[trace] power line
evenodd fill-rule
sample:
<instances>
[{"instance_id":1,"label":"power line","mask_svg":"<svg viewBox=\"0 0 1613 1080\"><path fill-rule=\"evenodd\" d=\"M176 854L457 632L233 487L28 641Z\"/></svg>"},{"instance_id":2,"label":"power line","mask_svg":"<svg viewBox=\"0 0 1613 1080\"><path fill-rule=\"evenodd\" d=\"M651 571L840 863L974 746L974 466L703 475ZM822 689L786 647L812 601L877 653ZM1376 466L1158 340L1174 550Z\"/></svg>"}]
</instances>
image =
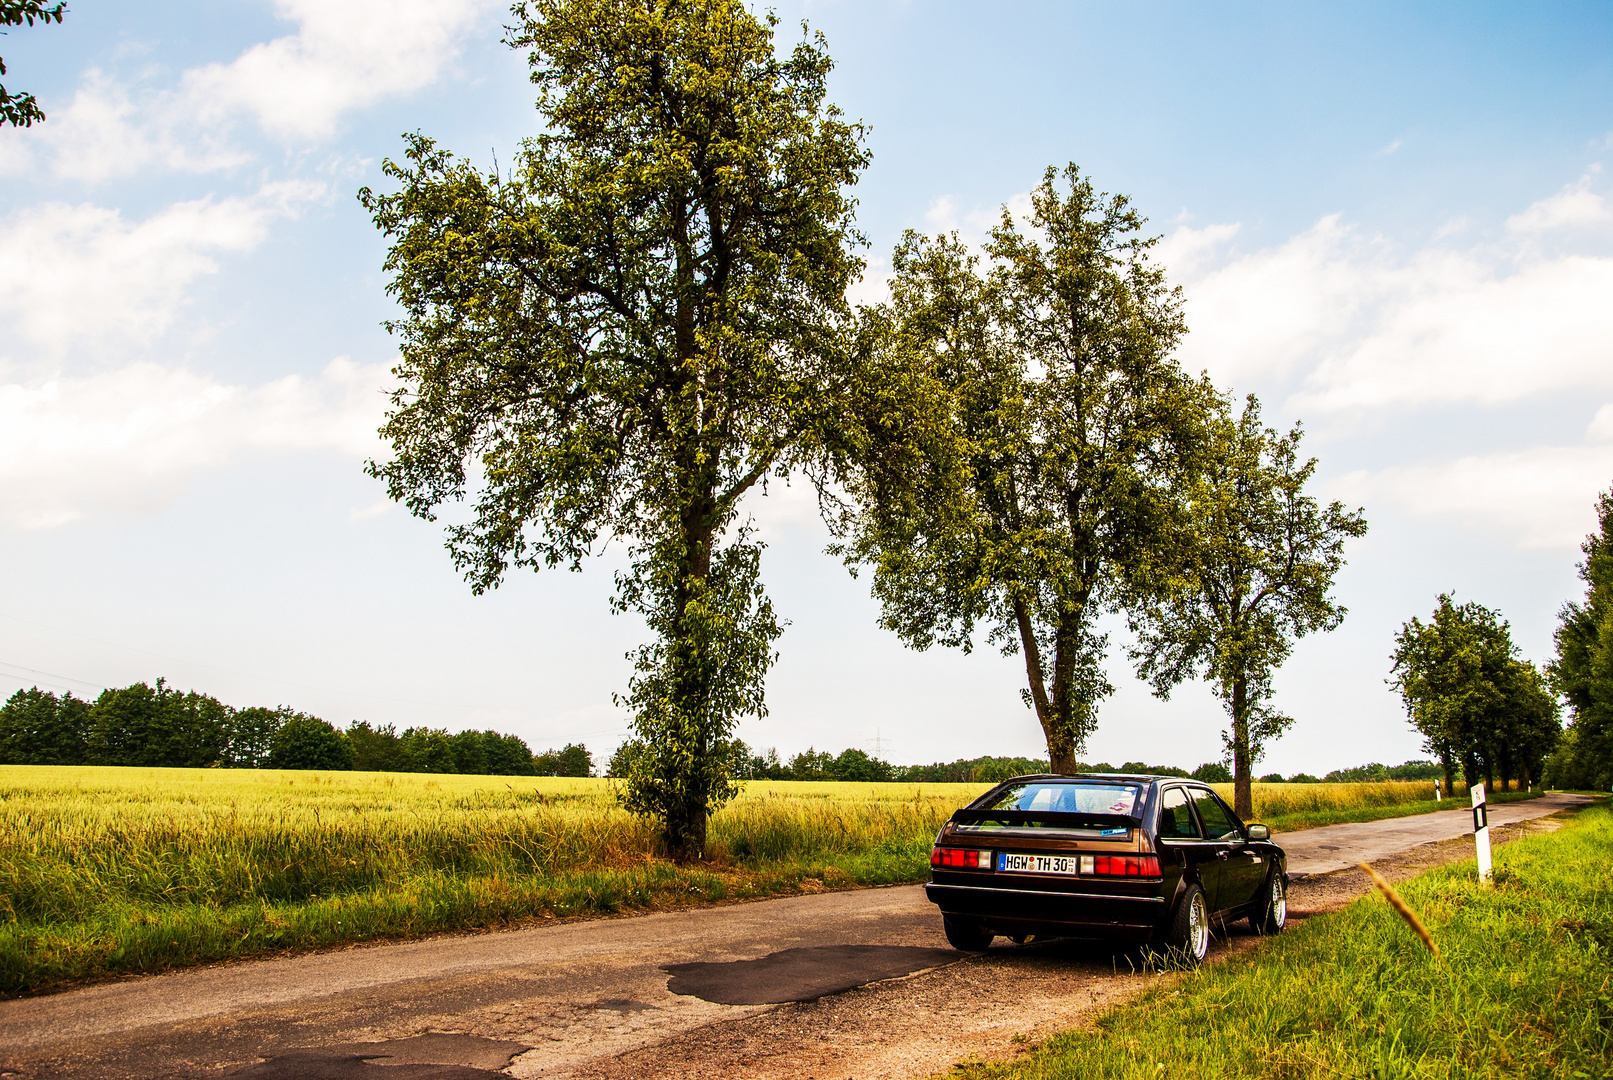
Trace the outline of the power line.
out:
<instances>
[{"instance_id":1,"label":"power line","mask_svg":"<svg viewBox=\"0 0 1613 1080\"><path fill-rule=\"evenodd\" d=\"M0 612L0 618L126 651L193 667L216 671L273 685L299 690L331 694L351 700L427 706L451 710L476 709L522 712L524 707L510 705L467 702L436 702L413 697L405 698L359 693L302 683L283 678L258 675L216 665L185 659L134 647ZM85 685L102 685L80 680L67 679L71 682L81 682Z\"/></svg>"}]
</instances>

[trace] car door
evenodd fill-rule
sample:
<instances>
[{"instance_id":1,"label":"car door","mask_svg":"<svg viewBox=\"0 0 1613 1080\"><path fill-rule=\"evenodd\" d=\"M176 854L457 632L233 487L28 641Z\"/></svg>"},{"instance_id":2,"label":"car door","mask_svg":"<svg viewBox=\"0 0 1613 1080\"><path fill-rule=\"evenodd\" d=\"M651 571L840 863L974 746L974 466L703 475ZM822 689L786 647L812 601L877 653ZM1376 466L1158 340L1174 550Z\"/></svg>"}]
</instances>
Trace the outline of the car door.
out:
<instances>
[{"instance_id":1,"label":"car door","mask_svg":"<svg viewBox=\"0 0 1613 1080\"><path fill-rule=\"evenodd\" d=\"M1247 843L1242 829L1224 803L1208 788L1187 789L1204 832L1204 846L1207 859L1215 859L1214 887L1206 885L1211 911L1224 911L1246 902L1252 894L1254 888L1246 884Z\"/></svg>"},{"instance_id":2,"label":"car door","mask_svg":"<svg viewBox=\"0 0 1613 1080\"><path fill-rule=\"evenodd\" d=\"M1206 894L1206 904L1213 910L1225 863L1217 857L1221 845L1207 842L1198 821L1190 807L1187 790L1180 786L1169 786L1162 792L1159 825L1157 837L1162 853L1173 861L1180 859L1184 865L1184 875L1198 879Z\"/></svg>"},{"instance_id":3,"label":"car door","mask_svg":"<svg viewBox=\"0 0 1613 1080\"><path fill-rule=\"evenodd\" d=\"M1257 846L1248 842L1246 827L1229 806L1212 792L1213 796L1237 832L1228 855L1224 881L1228 889L1228 902L1222 907L1234 907L1248 902L1259 892L1265 879L1267 868L1265 859Z\"/></svg>"}]
</instances>

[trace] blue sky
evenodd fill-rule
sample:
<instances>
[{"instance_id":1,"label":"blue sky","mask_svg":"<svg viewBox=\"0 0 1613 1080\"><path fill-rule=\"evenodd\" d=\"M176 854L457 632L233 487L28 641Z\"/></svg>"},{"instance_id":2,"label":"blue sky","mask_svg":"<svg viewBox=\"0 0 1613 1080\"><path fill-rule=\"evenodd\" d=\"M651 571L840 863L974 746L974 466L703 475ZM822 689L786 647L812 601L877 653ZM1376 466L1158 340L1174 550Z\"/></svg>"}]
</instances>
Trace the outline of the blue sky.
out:
<instances>
[{"instance_id":1,"label":"blue sky","mask_svg":"<svg viewBox=\"0 0 1613 1080\"><path fill-rule=\"evenodd\" d=\"M241 705L287 703L330 718L516 731L537 748L577 740L607 751L627 727L613 700L643 629L606 611L614 551L577 574L525 575L478 599L455 576L435 527L400 512L364 474L394 346L385 333L384 246L353 197L415 128L480 163L507 162L536 122L522 58L498 44L504 9L475 0L124 4L79 0L64 24L0 37L9 86L37 92L50 120L26 132L0 130L0 693L33 683L82 693L159 675ZM1163 239L1159 255L1188 296L1183 362L1237 393L1259 393L1273 422L1305 421L1322 493L1365 507L1372 532L1354 547L1336 591L1352 612L1338 632L1303 642L1278 681L1278 704L1299 720L1265 760L1285 773L1418 755L1417 740L1384 682L1393 631L1446 590L1502 609L1527 657L1546 659L1557 608L1580 590L1573 571L1595 495L1613 480L1613 218L1603 164L1613 157L1613 10L1604 5L888 4L780 4L780 40L792 40L803 17L829 37L835 101L870 126L874 162L857 190L870 270L856 295L877 298L889 249L904 227L979 235L1051 165L1075 161L1105 189L1130 194ZM743 725L746 740L782 751L861 746L902 762L1040 750L1016 657L909 652L878 628L866 589L830 558L803 489L778 485L752 508L770 543L764 576L789 626L770 686L771 717ZM1115 682L1088 757L1193 764L1219 756L1220 709L1200 686L1160 703L1131 679L1117 648Z\"/></svg>"}]
</instances>

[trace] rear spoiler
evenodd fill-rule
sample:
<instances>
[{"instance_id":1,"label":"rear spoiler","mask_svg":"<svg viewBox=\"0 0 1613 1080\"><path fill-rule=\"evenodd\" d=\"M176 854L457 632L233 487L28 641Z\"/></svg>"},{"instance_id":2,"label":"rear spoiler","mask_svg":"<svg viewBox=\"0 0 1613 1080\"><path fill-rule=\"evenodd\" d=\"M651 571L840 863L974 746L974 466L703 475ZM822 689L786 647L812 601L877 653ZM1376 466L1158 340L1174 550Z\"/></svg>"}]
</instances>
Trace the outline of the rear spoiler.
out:
<instances>
[{"instance_id":1,"label":"rear spoiler","mask_svg":"<svg viewBox=\"0 0 1613 1080\"><path fill-rule=\"evenodd\" d=\"M1098 828L1137 828L1141 826L1141 818L1129 815L1072 812L981 810L962 809L954 813L951 820L957 825L978 825L995 824L1005 827Z\"/></svg>"}]
</instances>

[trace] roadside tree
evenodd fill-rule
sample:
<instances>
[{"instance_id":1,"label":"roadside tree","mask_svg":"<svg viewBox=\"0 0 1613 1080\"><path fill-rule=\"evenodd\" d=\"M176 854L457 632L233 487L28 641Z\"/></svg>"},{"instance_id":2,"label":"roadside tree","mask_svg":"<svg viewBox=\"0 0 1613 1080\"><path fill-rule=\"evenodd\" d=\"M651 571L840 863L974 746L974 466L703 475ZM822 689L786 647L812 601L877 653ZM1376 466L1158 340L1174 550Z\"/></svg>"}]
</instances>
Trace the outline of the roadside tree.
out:
<instances>
[{"instance_id":1,"label":"roadside tree","mask_svg":"<svg viewBox=\"0 0 1613 1080\"><path fill-rule=\"evenodd\" d=\"M640 751L632 754L626 804L659 820L669 852L681 859L702 854L708 813L733 793L726 742L738 717L765 713L764 681L781 627L760 585L760 545L739 519L739 500L765 479L817 459L855 369L844 353L845 289L860 271L848 189L868 160L860 131L826 101L828 58L821 37L775 53L772 28L737 0L687 0L650 6L618 0L533 0L517 5L509 44L528 51L542 125L506 174L476 172L421 135L408 136L407 163L384 166L401 191L359 196L393 246L385 263L405 317L389 326L401 339L400 385L384 430L394 455L369 467L412 512L428 519L478 486L474 514L447 530L449 551L477 594L498 584L508 568L577 567L600 537L626 539L632 566L618 575L615 607L644 615L657 639L639 650L623 704L632 710Z\"/></svg>"},{"instance_id":2,"label":"roadside tree","mask_svg":"<svg viewBox=\"0 0 1613 1080\"><path fill-rule=\"evenodd\" d=\"M1497 612L1473 602L1457 604L1449 594L1441 594L1433 618L1426 624L1414 617L1397 633L1390 684L1399 690L1413 726L1424 736L1425 746L1440 761L1449 791L1458 762L1469 785L1484 780L1493 786L1497 774L1508 787L1514 777L1530 782L1542 773L1545 759L1559 740L1561 729L1556 702L1533 664L1518 659L1507 622Z\"/></svg>"},{"instance_id":3,"label":"roadside tree","mask_svg":"<svg viewBox=\"0 0 1613 1080\"><path fill-rule=\"evenodd\" d=\"M1582 547L1585 558L1578 571L1587 588L1583 602L1564 604L1556 633L1557 656L1549 670L1555 687L1567 701L1573 716L1572 737L1564 746L1556 771L1564 778L1555 782L1600 790L1613 789L1613 491L1600 495L1597 502L1598 531L1587 538Z\"/></svg>"},{"instance_id":4,"label":"roadside tree","mask_svg":"<svg viewBox=\"0 0 1613 1080\"><path fill-rule=\"evenodd\" d=\"M1316 469L1317 459L1299 459L1300 427L1284 435L1263 425L1258 400L1250 395L1240 416L1220 407L1207 423L1203 459L1181 483L1182 530L1169 586L1139 601L1129 613L1138 644L1130 651L1140 674L1162 698L1190 676L1207 678L1228 713L1229 727L1223 736L1232 762L1235 811L1247 819L1252 813L1252 772L1266 745L1294 722L1271 705L1273 675L1291 653L1296 638L1335 628L1347 612L1328 595L1343 561L1344 542L1367 531L1363 514L1335 501L1323 507L1305 490Z\"/></svg>"},{"instance_id":5,"label":"roadside tree","mask_svg":"<svg viewBox=\"0 0 1613 1080\"><path fill-rule=\"evenodd\" d=\"M1104 673L1108 636L1096 630L1097 617L1147 590L1171 531L1174 489L1186 464L1210 390L1188 378L1170 355L1183 332L1180 298L1150 259L1143 221L1124 196L1102 195L1073 164L1060 173L1050 168L1032 195L1030 219L1022 224L1006 209L988 244L989 275L957 237L906 235L894 252L890 304L868 315L878 334L879 369L909 383L909 426L883 431L877 422L865 425L875 443L850 486L858 506L840 551L851 564L872 564L883 624L920 650L936 643L969 649L979 629L1006 653L1023 653L1028 678L1023 697L1039 719L1054 772L1069 772L1096 723L1097 704L1113 690Z\"/></svg>"}]
</instances>

